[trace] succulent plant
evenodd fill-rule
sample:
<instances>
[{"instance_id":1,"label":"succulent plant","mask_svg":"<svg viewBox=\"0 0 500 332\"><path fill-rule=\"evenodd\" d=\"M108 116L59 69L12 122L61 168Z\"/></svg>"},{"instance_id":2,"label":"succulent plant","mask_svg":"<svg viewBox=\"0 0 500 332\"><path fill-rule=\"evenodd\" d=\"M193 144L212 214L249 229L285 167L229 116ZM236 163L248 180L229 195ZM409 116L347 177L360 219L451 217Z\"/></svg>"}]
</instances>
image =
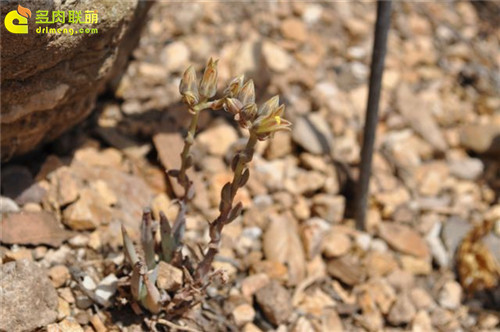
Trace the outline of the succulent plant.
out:
<instances>
[{"instance_id":1,"label":"succulent plant","mask_svg":"<svg viewBox=\"0 0 500 332\"><path fill-rule=\"evenodd\" d=\"M251 79L244 83L244 75L237 77L230 82L224 92L222 98L211 100L216 94L217 86L217 60L209 59L202 78L198 84L195 69L191 65L183 75L179 88L183 100L192 116L181 154L181 166L179 170L173 169L168 171L169 176L176 178L178 183L183 187L184 193L177 201L180 206L179 212L172 226L164 214L160 212L160 221L153 221L150 209L145 209L141 226L141 249L137 250L124 227L122 227L123 240L125 255L131 267L130 288L133 300L152 313L166 312L172 316L184 312L200 301L207 286L217 277L221 275L219 271L211 272L212 263L217 253L224 226L232 222L241 214L243 207L241 202L234 203L237 191L247 183L250 173L248 166L252 159L257 141L269 139L276 131L289 130L291 123L282 118L285 107L279 104L278 96L271 98L259 108L256 103L254 83ZM187 170L193 165L193 158L190 153L190 149L193 144L200 112L206 109L222 109L232 114L242 129L249 130L249 137L245 149L234 156L231 165L234 174L232 180L224 185L221 191L221 199L219 207L219 216L209 224L210 242L206 251L200 255L190 248L193 257L184 257L182 253L186 209L188 202L194 197L194 188L187 174ZM158 287L158 264L162 261L183 271L183 284L180 289L169 292ZM198 260L193 265L192 259Z\"/></svg>"}]
</instances>

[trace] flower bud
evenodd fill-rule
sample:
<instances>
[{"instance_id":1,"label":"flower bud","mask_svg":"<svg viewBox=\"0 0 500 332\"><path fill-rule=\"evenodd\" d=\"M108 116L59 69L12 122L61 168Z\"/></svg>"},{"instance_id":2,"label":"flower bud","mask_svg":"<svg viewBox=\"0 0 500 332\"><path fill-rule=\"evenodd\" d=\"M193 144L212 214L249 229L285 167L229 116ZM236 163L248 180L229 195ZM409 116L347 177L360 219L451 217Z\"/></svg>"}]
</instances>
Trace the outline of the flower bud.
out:
<instances>
[{"instance_id":1,"label":"flower bud","mask_svg":"<svg viewBox=\"0 0 500 332\"><path fill-rule=\"evenodd\" d=\"M238 95L238 98L244 106L248 104L252 104L255 103L255 92L253 80L248 80L243 86L241 90Z\"/></svg>"},{"instance_id":2,"label":"flower bud","mask_svg":"<svg viewBox=\"0 0 500 332\"><path fill-rule=\"evenodd\" d=\"M244 75L240 75L232 80L228 85L228 86L224 92L224 95L231 98L236 97L241 90L243 85L244 77Z\"/></svg>"},{"instance_id":3,"label":"flower bud","mask_svg":"<svg viewBox=\"0 0 500 332\"><path fill-rule=\"evenodd\" d=\"M239 100L235 98L227 98L225 103L224 105L224 109L228 112L235 115L239 113L243 106Z\"/></svg>"},{"instance_id":4,"label":"flower bud","mask_svg":"<svg viewBox=\"0 0 500 332\"><path fill-rule=\"evenodd\" d=\"M188 105L192 106L198 103L199 99L198 90L196 82L197 80L196 73L193 67L194 66L190 66L184 73L179 86L179 90L183 97L183 101L187 103Z\"/></svg>"},{"instance_id":5,"label":"flower bud","mask_svg":"<svg viewBox=\"0 0 500 332\"><path fill-rule=\"evenodd\" d=\"M279 98L278 94L267 101L259 108L258 115L261 116L266 116L270 114L274 111L279 107Z\"/></svg>"},{"instance_id":6,"label":"flower bud","mask_svg":"<svg viewBox=\"0 0 500 332\"><path fill-rule=\"evenodd\" d=\"M258 140L264 140L268 138L274 134L274 132L284 130L290 130L291 123L288 121L282 118L283 112L284 114L285 105L281 105L265 115L259 117L254 121L251 129L257 136Z\"/></svg>"},{"instance_id":7,"label":"flower bud","mask_svg":"<svg viewBox=\"0 0 500 332\"><path fill-rule=\"evenodd\" d=\"M218 60L214 60L210 58L204 72L204 74L200 83L199 90L200 95L206 98L212 98L216 94L217 84L217 64Z\"/></svg>"}]
</instances>

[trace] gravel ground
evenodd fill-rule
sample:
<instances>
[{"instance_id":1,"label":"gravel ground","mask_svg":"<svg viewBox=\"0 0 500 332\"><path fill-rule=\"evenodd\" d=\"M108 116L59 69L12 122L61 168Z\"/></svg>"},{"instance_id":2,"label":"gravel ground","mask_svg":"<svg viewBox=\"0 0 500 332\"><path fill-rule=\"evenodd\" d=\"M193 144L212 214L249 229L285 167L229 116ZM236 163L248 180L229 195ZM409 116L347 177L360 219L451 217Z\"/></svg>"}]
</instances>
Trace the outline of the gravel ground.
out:
<instances>
[{"instance_id":1,"label":"gravel ground","mask_svg":"<svg viewBox=\"0 0 500 332\"><path fill-rule=\"evenodd\" d=\"M273 140L259 143L251 168L251 179L236 197L244 204L244 214L224 229L220 252L213 267L227 271L227 284L208 287L206 299L174 324L195 330L218 331L484 331L500 330L500 203L500 56L498 50L500 32L494 13L499 11L498 2L394 3L382 95L365 232L354 230L353 187L357 175L376 7L374 3L177 3L157 2L152 9L143 36L116 90L101 97L93 117L47 147L2 166L1 291L12 303L1 310L0 328L10 331L32 330L45 325L48 331L138 331L156 328L150 315L135 315L116 289L124 277L121 224L137 239L143 207L151 207L155 217L161 209L173 220L177 212L173 201L180 192L163 171L176 166L190 115L180 101L178 87L182 73L191 63L200 72L209 57L219 58L219 88L241 73L254 80L259 103L278 93L287 108L284 116L293 123L293 131L279 133ZM209 240L207 222L217 216L220 190L231 177L229 162L246 137L226 112L202 112L197 140L193 147L196 196L188 208L186 243L205 245ZM157 330L176 330L158 322Z\"/></svg>"}]
</instances>

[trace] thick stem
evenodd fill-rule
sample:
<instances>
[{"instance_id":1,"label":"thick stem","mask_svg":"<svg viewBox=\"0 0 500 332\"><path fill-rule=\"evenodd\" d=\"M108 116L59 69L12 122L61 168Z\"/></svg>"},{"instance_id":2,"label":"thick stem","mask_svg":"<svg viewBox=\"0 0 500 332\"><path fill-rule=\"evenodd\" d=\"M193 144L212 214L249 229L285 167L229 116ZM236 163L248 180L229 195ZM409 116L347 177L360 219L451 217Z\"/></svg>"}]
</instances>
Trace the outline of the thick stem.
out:
<instances>
[{"instance_id":1,"label":"thick stem","mask_svg":"<svg viewBox=\"0 0 500 332\"><path fill-rule=\"evenodd\" d=\"M240 153L240 157L236 166L231 184L231 195L230 203L221 210L219 216L210 225L210 238L209 249L198 266L195 275L195 279L198 281L202 281L209 271L215 256L217 254L221 238L222 229L228 219L229 214L233 208L234 198L239 188L240 179L247 165L252 159L255 146L257 142L257 137L252 131L247 142L245 149Z\"/></svg>"}]
</instances>

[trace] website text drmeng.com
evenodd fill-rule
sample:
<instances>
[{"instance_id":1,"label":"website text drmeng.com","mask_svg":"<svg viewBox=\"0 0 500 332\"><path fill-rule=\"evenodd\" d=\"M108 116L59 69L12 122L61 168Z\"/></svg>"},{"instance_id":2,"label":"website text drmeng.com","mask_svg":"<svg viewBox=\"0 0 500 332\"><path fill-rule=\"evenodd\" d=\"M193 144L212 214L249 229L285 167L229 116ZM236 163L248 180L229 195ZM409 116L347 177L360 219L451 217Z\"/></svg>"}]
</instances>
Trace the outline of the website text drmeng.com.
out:
<instances>
[{"instance_id":1,"label":"website text drmeng.com","mask_svg":"<svg viewBox=\"0 0 500 332\"><path fill-rule=\"evenodd\" d=\"M95 28L81 28L77 29L71 28L57 28L39 27L36 29L36 33L41 34L67 34L71 35L80 34L97 34L99 29Z\"/></svg>"}]
</instances>

